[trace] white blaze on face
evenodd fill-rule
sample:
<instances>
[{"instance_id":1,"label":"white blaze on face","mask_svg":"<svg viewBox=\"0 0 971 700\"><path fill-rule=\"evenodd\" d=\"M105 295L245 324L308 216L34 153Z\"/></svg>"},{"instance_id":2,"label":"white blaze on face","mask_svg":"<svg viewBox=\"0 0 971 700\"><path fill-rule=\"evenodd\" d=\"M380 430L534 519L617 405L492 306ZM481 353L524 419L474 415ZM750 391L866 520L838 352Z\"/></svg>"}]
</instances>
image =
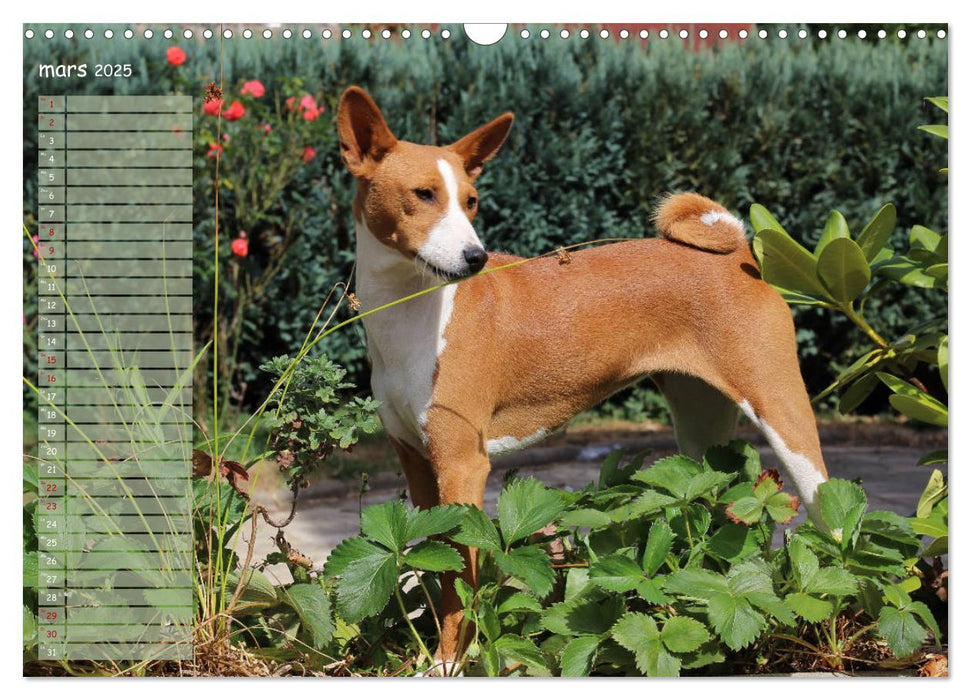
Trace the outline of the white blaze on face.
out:
<instances>
[{"instance_id":1,"label":"white blaze on face","mask_svg":"<svg viewBox=\"0 0 971 700\"><path fill-rule=\"evenodd\" d=\"M464 257L464 251L471 247L482 247L474 228L468 219L459 201L458 183L455 171L445 159L438 159L437 166L443 180L447 197L445 214L430 230L425 243L418 252L419 257L428 264L446 273L458 276L468 274L468 264Z\"/></svg>"}]
</instances>

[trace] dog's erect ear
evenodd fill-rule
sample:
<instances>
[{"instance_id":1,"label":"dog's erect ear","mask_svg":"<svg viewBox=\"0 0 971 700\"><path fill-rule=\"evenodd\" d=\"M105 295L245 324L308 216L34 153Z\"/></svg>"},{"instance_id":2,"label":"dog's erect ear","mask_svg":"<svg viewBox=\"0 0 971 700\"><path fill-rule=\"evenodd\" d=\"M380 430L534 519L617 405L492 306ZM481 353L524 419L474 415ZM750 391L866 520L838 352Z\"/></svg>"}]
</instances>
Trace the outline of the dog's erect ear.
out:
<instances>
[{"instance_id":1,"label":"dog's erect ear","mask_svg":"<svg viewBox=\"0 0 971 700\"><path fill-rule=\"evenodd\" d=\"M396 144L397 140L388 127L378 107L368 94L360 87L354 86L347 89L342 96L338 108L338 128L342 158L350 171L356 177L367 177L373 170L376 165Z\"/></svg>"},{"instance_id":2,"label":"dog's erect ear","mask_svg":"<svg viewBox=\"0 0 971 700\"><path fill-rule=\"evenodd\" d=\"M475 179L481 173L482 165L493 157L501 147L510 129L514 118L512 113L505 113L492 121L447 147L459 155L469 176Z\"/></svg>"}]
</instances>

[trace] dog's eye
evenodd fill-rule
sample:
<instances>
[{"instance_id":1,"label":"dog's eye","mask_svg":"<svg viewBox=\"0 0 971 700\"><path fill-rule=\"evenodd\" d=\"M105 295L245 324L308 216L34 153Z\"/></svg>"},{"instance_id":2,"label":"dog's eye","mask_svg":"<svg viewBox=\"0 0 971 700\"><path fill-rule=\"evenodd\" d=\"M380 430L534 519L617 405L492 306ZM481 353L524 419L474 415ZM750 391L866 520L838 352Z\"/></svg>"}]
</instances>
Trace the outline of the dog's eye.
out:
<instances>
[{"instance_id":1,"label":"dog's eye","mask_svg":"<svg viewBox=\"0 0 971 700\"><path fill-rule=\"evenodd\" d=\"M431 189L423 188L418 188L414 190L414 194L422 201L430 202L434 200L434 194Z\"/></svg>"},{"instance_id":2,"label":"dog's eye","mask_svg":"<svg viewBox=\"0 0 971 700\"><path fill-rule=\"evenodd\" d=\"M474 197L470 196L467 200L466 204L467 208L467 209L471 210L475 208L477 201L478 200Z\"/></svg>"}]
</instances>

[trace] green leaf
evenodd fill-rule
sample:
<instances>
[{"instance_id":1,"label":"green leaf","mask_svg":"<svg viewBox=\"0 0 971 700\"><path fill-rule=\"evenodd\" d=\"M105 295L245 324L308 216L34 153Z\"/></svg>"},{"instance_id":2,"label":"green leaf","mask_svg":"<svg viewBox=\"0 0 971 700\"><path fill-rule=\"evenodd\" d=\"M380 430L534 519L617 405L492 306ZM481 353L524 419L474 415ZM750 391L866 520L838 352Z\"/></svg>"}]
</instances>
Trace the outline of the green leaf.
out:
<instances>
[{"instance_id":1,"label":"green leaf","mask_svg":"<svg viewBox=\"0 0 971 700\"><path fill-rule=\"evenodd\" d=\"M457 594L464 609L469 609L474 598L475 592L473 588L470 585L460 578L456 577L454 581L454 586Z\"/></svg>"},{"instance_id":2,"label":"green leaf","mask_svg":"<svg viewBox=\"0 0 971 700\"><path fill-rule=\"evenodd\" d=\"M694 477L702 473L702 466L687 456L681 455L674 455L656 461L650 468L639 471L632 475L632 480L648 484L662 489L681 499L688 490Z\"/></svg>"},{"instance_id":3,"label":"green leaf","mask_svg":"<svg viewBox=\"0 0 971 700\"><path fill-rule=\"evenodd\" d=\"M485 512L475 507L469 507L462 522L458 533L452 535L451 539L458 543L486 550L498 550L502 548L499 533L494 524Z\"/></svg>"},{"instance_id":4,"label":"green leaf","mask_svg":"<svg viewBox=\"0 0 971 700\"><path fill-rule=\"evenodd\" d=\"M450 504L442 506L437 506L426 510L410 509L407 514L407 521L405 538L407 542L435 535L443 534L459 526L465 518L466 506Z\"/></svg>"},{"instance_id":5,"label":"green leaf","mask_svg":"<svg viewBox=\"0 0 971 700\"><path fill-rule=\"evenodd\" d=\"M832 210L828 218L821 236L814 250L814 254L818 257L820 252L825 248L828 243L838 238L850 238L850 231L847 223L840 211Z\"/></svg>"},{"instance_id":6,"label":"green leaf","mask_svg":"<svg viewBox=\"0 0 971 700\"><path fill-rule=\"evenodd\" d=\"M752 643L758 636L765 622L764 618L743 598L738 598L726 593L716 593L708 600L708 618L715 630L728 647L734 650L738 650Z\"/></svg>"},{"instance_id":7,"label":"green leaf","mask_svg":"<svg viewBox=\"0 0 971 700\"><path fill-rule=\"evenodd\" d=\"M670 651L677 653L686 653L694 651L710 639L711 635L703 624L694 619L682 616L671 618L665 622L660 634L661 640Z\"/></svg>"},{"instance_id":8,"label":"green leaf","mask_svg":"<svg viewBox=\"0 0 971 700\"><path fill-rule=\"evenodd\" d=\"M511 550L508 554L497 550L494 554L495 562L503 572L520 580L538 597L544 597L552 590L554 577L554 573L550 559L546 552L538 547L532 546L525 546Z\"/></svg>"},{"instance_id":9,"label":"green leaf","mask_svg":"<svg viewBox=\"0 0 971 700\"><path fill-rule=\"evenodd\" d=\"M622 592L633 590L644 580L644 574L638 565L628 557L618 554L611 554L590 565L590 581L607 591Z\"/></svg>"},{"instance_id":10,"label":"green leaf","mask_svg":"<svg viewBox=\"0 0 971 700\"><path fill-rule=\"evenodd\" d=\"M842 596L856 594L858 589L857 579L849 572L844 569L833 566L819 569L803 586L804 592L826 595Z\"/></svg>"},{"instance_id":11,"label":"green leaf","mask_svg":"<svg viewBox=\"0 0 971 700\"><path fill-rule=\"evenodd\" d=\"M623 596L611 594L605 595L594 588L592 591L579 595L568 601L552 605L545 610L541 618L541 624L553 633L571 636L581 634L601 635L607 632L625 611Z\"/></svg>"},{"instance_id":12,"label":"green leaf","mask_svg":"<svg viewBox=\"0 0 971 700\"><path fill-rule=\"evenodd\" d=\"M38 630L37 619L30 609L25 605L23 608L22 621L23 619L22 632L23 648L33 648L37 643L37 634Z\"/></svg>"},{"instance_id":13,"label":"green leaf","mask_svg":"<svg viewBox=\"0 0 971 700\"><path fill-rule=\"evenodd\" d=\"M669 593L699 600L706 601L717 594L727 594L729 590L727 578L711 571L694 567L679 570L668 576L664 588Z\"/></svg>"},{"instance_id":14,"label":"green leaf","mask_svg":"<svg viewBox=\"0 0 971 700\"><path fill-rule=\"evenodd\" d=\"M735 476L740 475L743 481L754 481L762 470L760 455L755 447L746 441L740 440L734 440L727 445L714 446L708 449L703 460L709 468Z\"/></svg>"},{"instance_id":15,"label":"green leaf","mask_svg":"<svg viewBox=\"0 0 971 700\"><path fill-rule=\"evenodd\" d=\"M540 649L531 640L511 634L505 634L495 642L495 647L502 656L525 665L533 669L548 670L547 660Z\"/></svg>"},{"instance_id":16,"label":"green leaf","mask_svg":"<svg viewBox=\"0 0 971 700\"><path fill-rule=\"evenodd\" d=\"M912 601L909 606L910 611L916 614L925 625L934 634L936 643L940 644L940 630L936 620L927 605L919 601Z\"/></svg>"},{"instance_id":17,"label":"green leaf","mask_svg":"<svg viewBox=\"0 0 971 700\"><path fill-rule=\"evenodd\" d=\"M584 527L595 529L609 525L613 522L609 516L602 511L592 508L581 508L573 510L569 510L564 513L559 522L563 527Z\"/></svg>"},{"instance_id":18,"label":"green leaf","mask_svg":"<svg viewBox=\"0 0 971 700\"><path fill-rule=\"evenodd\" d=\"M831 603L813 597L805 593L798 592L787 595L785 601L797 616L809 622L816 623L828 618L832 615L833 608Z\"/></svg>"},{"instance_id":19,"label":"green leaf","mask_svg":"<svg viewBox=\"0 0 971 700\"><path fill-rule=\"evenodd\" d=\"M948 427L948 415L947 408L928 395L919 398L898 394L889 396L889 403L898 411L911 419L940 427Z\"/></svg>"},{"instance_id":20,"label":"green leaf","mask_svg":"<svg viewBox=\"0 0 971 700\"><path fill-rule=\"evenodd\" d=\"M642 561L643 571L649 576L654 576L663 564L671 550L674 539L674 534L669 525L663 520L655 520L651 525Z\"/></svg>"},{"instance_id":21,"label":"green leaf","mask_svg":"<svg viewBox=\"0 0 971 700\"><path fill-rule=\"evenodd\" d=\"M775 522L779 524L788 524L797 514L798 501L790 494L784 492L780 492L767 499L765 506L770 518Z\"/></svg>"},{"instance_id":22,"label":"green leaf","mask_svg":"<svg viewBox=\"0 0 971 700\"><path fill-rule=\"evenodd\" d=\"M730 562L741 561L761 548L763 540L757 528L752 528L742 524L729 523L716 530L707 543L707 551L719 558Z\"/></svg>"},{"instance_id":23,"label":"green leaf","mask_svg":"<svg viewBox=\"0 0 971 700\"><path fill-rule=\"evenodd\" d=\"M684 493L680 496L683 501L692 501L720 486L732 480L733 476L721 472L713 471L707 471L693 477L688 484Z\"/></svg>"},{"instance_id":24,"label":"green leaf","mask_svg":"<svg viewBox=\"0 0 971 700\"><path fill-rule=\"evenodd\" d=\"M850 385L843 393L840 397L838 408L841 414L847 415L856 409L872 392L880 383L877 377L873 374L867 374Z\"/></svg>"},{"instance_id":25,"label":"green leaf","mask_svg":"<svg viewBox=\"0 0 971 700\"><path fill-rule=\"evenodd\" d=\"M601 465L598 481L598 488L602 490L628 482L631 473L637 468L637 460L633 460L629 463L622 467L620 465L624 454L623 450L618 449L611 452L604 460Z\"/></svg>"},{"instance_id":26,"label":"green leaf","mask_svg":"<svg viewBox=\"0 0 971 700\"><path fill-rule=\"evenodd\" d=\"M947 113L949 111L948 102L949 101L947 95L942 97L929 97L923 98L928 102Z\"/></svg>"},{"instance_id":27,"label":"green leaf","mask_svg":"<svg viewBox=\"0 0 971 700\"><path fill-rule=\"evenodd\" d=\"M655 576L654 578L642 580L635 589L640 597L645 601L652 604L659 605L670 602L670 598L664 594L663 587L666 576Z\"/></svg>"},{"instance_id":28,"label":"green leaf","mask_svg":"<svg viewBox=\"0 0 971 700\"><path fill-rule=\"evenodd\" d=\"M930 517L926 518L911 518L910 522L916 534L939 538L945 537L949 534L947 524L937 518Z\"/></svg>"},{"instance_id":29,"label":"green leaf","mask_svg":"<svg viewBox=\"0 0 971 700\"><path fill-rule=\"evenodd\" d=\"M268 577L261 571L252 567L247 569L245 573L237 571L232 572L227 578L228 587L233 591L238 585L240 578L244 578L243 588L240 594L239 603L249 606L258 607L266 607L277 603L277 590Z\"/></svg>"},{"instance_id":30,"label":"green leaf","mask_svg":"<svg viewBox=\"0 0 971 700\"><path fill-rule=\"evenodd\" d=\"M341 575L345 569L359 560L380 553L387 553L384 549L358 536L342 540L329 555L324 568L325 575L331 577Z\"/></svg>"},{"instance_id":31,"label":"green leaf","mask_svg":"<svg viewBox=\"0 0 971 700\"><path fill-rule=\"evenodd\" d=\"M347 623L355 623L382 610L390 598L394 590L397 572L394 553L359 538L352 538L341 543L331 554L325 567L325 573L332 576L335 570L339 572L337 603L338 611ZM346 544L357 541L342 551ZM361 556L366 550L372 553Z\"/></svg>"},{"instance_id":32,"label":"green leaf","mask_svg":"<svg viewBox=\"0 0 971 700\"><path fill-rule=\"evenodd\" d=\"M513 612L522 612L524 611L542 613L543 609L541 603L532 596L526 593L519 591L515 591L498 606L498 614L505 614Z\"/></svg>"},{"instance_id":33,"label":"green leaf","mask_svg":"<svg viewBox=\"0 0 971 700\"><path fill-rule=\"evenodd\" d=\"M761 517L763 510L763 505L761 501L753 496L746 496L730 504L726 509L726 514L733 519L749 525L756 523Z\"/></svg>"},{"instance_id":34,"label":"green leaf","mask_svg":"<svg viewBox=\"0 0 971 700\"><path fill-rule=\"evenodd\" d=\"M857 242L863 254L868 262L872 262L880 251L887 245L896 223L896 208L891 204L886 204L876 213L857 238Z\"/></svg>"},{"instance_id":35,"label":"green leaf","mask_svg":"<svg viewBox=\"0 0 971 700\"><path fill-rule=\"evenodd\" d=\"M945 237L929 228L920 225L916 225L911 228L909 236L910 249L908 253L909 257L926 261L943 262L947 260L947 242Z\"/></svg>"},{"instance_id":36,"label":"green leaf","mask_svg":"<svg viewBox=\"0 0 971 700\"><path fill-rule=\"evenodd\" d=\"M786 234L772 229L758 231L755 238L762 246L763 254L761 269L763 279L771 285L785 289L826 298L828 294L816 275L816 260L810 252Z\"/></svg>"},{"instance_id":37,"label":"green leaf","mask_svg":"<svg viewBox=\"0 0 971 700\"><path fill-rule=\"evenodd\" d=\"M585 635L573 638L563 647L560 657L561 677L584 677L590 675L600 640L598 636L590 635Z\"/></svg>"},{"instance_id":38,"label":"green leaf","mask_svg":"<svg viewBox=\"0 0 971 700\"><path fill-rule=\"evenodd\" d=\"M926 638L927 631L914 614L890 606L886 606L881 609L878 619L878 633L885 638L893 654L898 657L908 656L919 648Z\"/></svg>"},{"instance_id":39,"label":"green leaf","mask_svg":"<svg viewBox=\"0 0 971 700\"><path fill-rule=\"evenodd\" d=\"M841 302L849 302L857 298L865 289L870 281L871 273L869 265L860 247L851 238L838 238L828 243L819 254L816 266L816 273L832 297Z\"/></svg>"},{"instance_id":40,"label":"green leaf","mask_svg":"<svg viewBox=\"0 0 971 700\"><path fill-rule=\"evenodd\" d=\"M431 540L426 540L411 548L404 557L403 561L414 568L423 571L439 572L446 571L462 571L464 567L464 561L461 555L452 547L442 542Z\"/></svg>"},{"instance_id":41,"label":"green leaf","mask_svg":"<svg viewBox=\"0 0 971 700\"><path fill-rule=\"evenodd\" d=\"M405 505L399 500L370 506L361 513L361 528L364 535L370 539L379 542L397 554L401 553L407 543L407 513Z\"/></svg>"},{"instance_id":42,"label":"green leaf","mask_svg":"<svg viewBox=\"0 0 971 700\"><path fill-rule=\"evenodd\" d=\"M938 350L938 360L939 372L946 392L948 389L948 359L949 355L948 350L948 336L944 336L941 341Z\"/></svg>"},{"instance_id":43,"label":"green leaf","mask_svg":"<svg viewBox=\"0 0 971 700\"><path fill-rule=\"evenodd\" d=\"M297 613L300 619L302 628L308 633L315 648L319 650L324 648L332 639L335 631L335 626L327 593L319 583L311 584L294 584L285 590L285 595L289 604Z\"/></svg>"},{"instance_id":44,"label":"green leaf","mask_svg":"<svg viewBox=\"0 0 971 700\"><path fill-rule=\"evenodd\" d=\"M831 479L818 486L821 516L823 520L830 530L841 541L847 541L853 538L862 523L862 518L866 508L866 496L861 487L849 481L842 479Z\"/></svg>"},{"instance_id":45,"label":"green leaf","mask_svg":"<svg viewBox=\"0 0 971 700\"><path fill-rule=\"evenodd\" d=\"M948 461L948 449L941 449L939 450L934 450L922 456L917 464L920 466L926 466L936 464L946 464Z\"/></svg>"},{"instance_id":46,"label":"green leaf","mask_svg":"<svg viewBox=\"0 0 971 700\"><path fill-rule=\"evenodd\" d=\"M818 559L804 540L800 537L793 537L787 548L792 569L801 590L809 582L819 569L819 563Z\"/></svg>"},{"instance_id":47,"label":"green leaf","mask_svg":"<svg viewBox=\"0 0 971 700\"><path fill-rule=\"evenodd\" d=\"M499 497L498 510L500 527L505 543L510 544L530 535L557 519L563 510L563 500L561 495L535 478L529 478L515 481L505 487Z\"/></svg>"},{"instance_id":48,"label":"green leaf","mask_svg":"<svg viewBox=\"0 0 971 700\"><path fill-rule=\"evenodd\" d=\"M948 125L919 125L918 129L939 137L946 139L948 138Z\"/></svg>"},{"instance_id":49,"label":"green leaf","mask_svg":"<svg viewBox=\"0 0 971 700\"><path fill-rule=\"evenodd\" d=\"M644 674L650 676L678 676L680 669L680 661L668 652L661 640L656 624L652 618L647 615L639 613L630 613L621 619L614 627L611 634L614 640L623 647L634 653L637 667Z\"/></svg>"},{"instance_id":50,"label":"green leaf","mask_svg":"<svg viewBox=\"0 0 971 700\"><path fill-rule=\"evenodd\" d=\"M873 271L882 276L902 283L911 286L924 289L931 289L938 285L937 278L926 273L924 264L904 256L895 256L891 259L881 262L872 264Z\"/></svg>"},{"instance_id":51,"label":"green leaf","mask_svg":"<svg viewBox=\"0 0 971 700\"><path fill-rule=\"evenodd\" d=\"M947 486L943 474L940 470L934 469L918 501L915 515L919 518L926 518L930 516L934 505L940 501L947 493Z\"/></svg>"},{"instance_id":52,"label":"green leaf","mask_svg":"<svg viewBox=\"0 0 971 700\"><path fill-rule=\"evenodd\" d=\"M477 611L477 615L479 628L489 642L493 642L498 639L501 633L501 625L496 610L491 603L485 600L480 600Z\"/></svg>"},{"instance_id":53,"label":"green leaf","mask_svg":"<svg viewBox=\"0 0 971 700\"><path fill-rule=\"evenodd\" d=\"M782 226L764 206L756 203L751 205L749 215L750 221L754 230L759 231L767 229L772 229L781 233L785 234L786 232Z\"/></svg>"}]
</instances>

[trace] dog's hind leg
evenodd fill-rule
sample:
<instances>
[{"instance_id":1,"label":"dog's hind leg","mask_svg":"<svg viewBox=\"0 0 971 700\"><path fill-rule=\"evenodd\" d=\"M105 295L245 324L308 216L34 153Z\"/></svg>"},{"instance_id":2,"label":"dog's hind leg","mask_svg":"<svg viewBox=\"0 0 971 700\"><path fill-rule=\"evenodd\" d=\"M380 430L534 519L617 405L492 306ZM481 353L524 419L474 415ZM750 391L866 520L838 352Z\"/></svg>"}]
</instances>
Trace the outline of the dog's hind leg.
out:
<instances>
[{"instance_id":1,"label":"dog's hind leg","mask_svg":"<svg viewBox=\"0 0 971 700\"><path fill-rule=\"evenodd\" d=\"M687 374L665 372L652 375L652 379L666 398L679 449L684 454L700 462L709 447L728 443L734 437L739 414L739 406L732 400L703 380Z\"/></svg>"}]
</instances>

